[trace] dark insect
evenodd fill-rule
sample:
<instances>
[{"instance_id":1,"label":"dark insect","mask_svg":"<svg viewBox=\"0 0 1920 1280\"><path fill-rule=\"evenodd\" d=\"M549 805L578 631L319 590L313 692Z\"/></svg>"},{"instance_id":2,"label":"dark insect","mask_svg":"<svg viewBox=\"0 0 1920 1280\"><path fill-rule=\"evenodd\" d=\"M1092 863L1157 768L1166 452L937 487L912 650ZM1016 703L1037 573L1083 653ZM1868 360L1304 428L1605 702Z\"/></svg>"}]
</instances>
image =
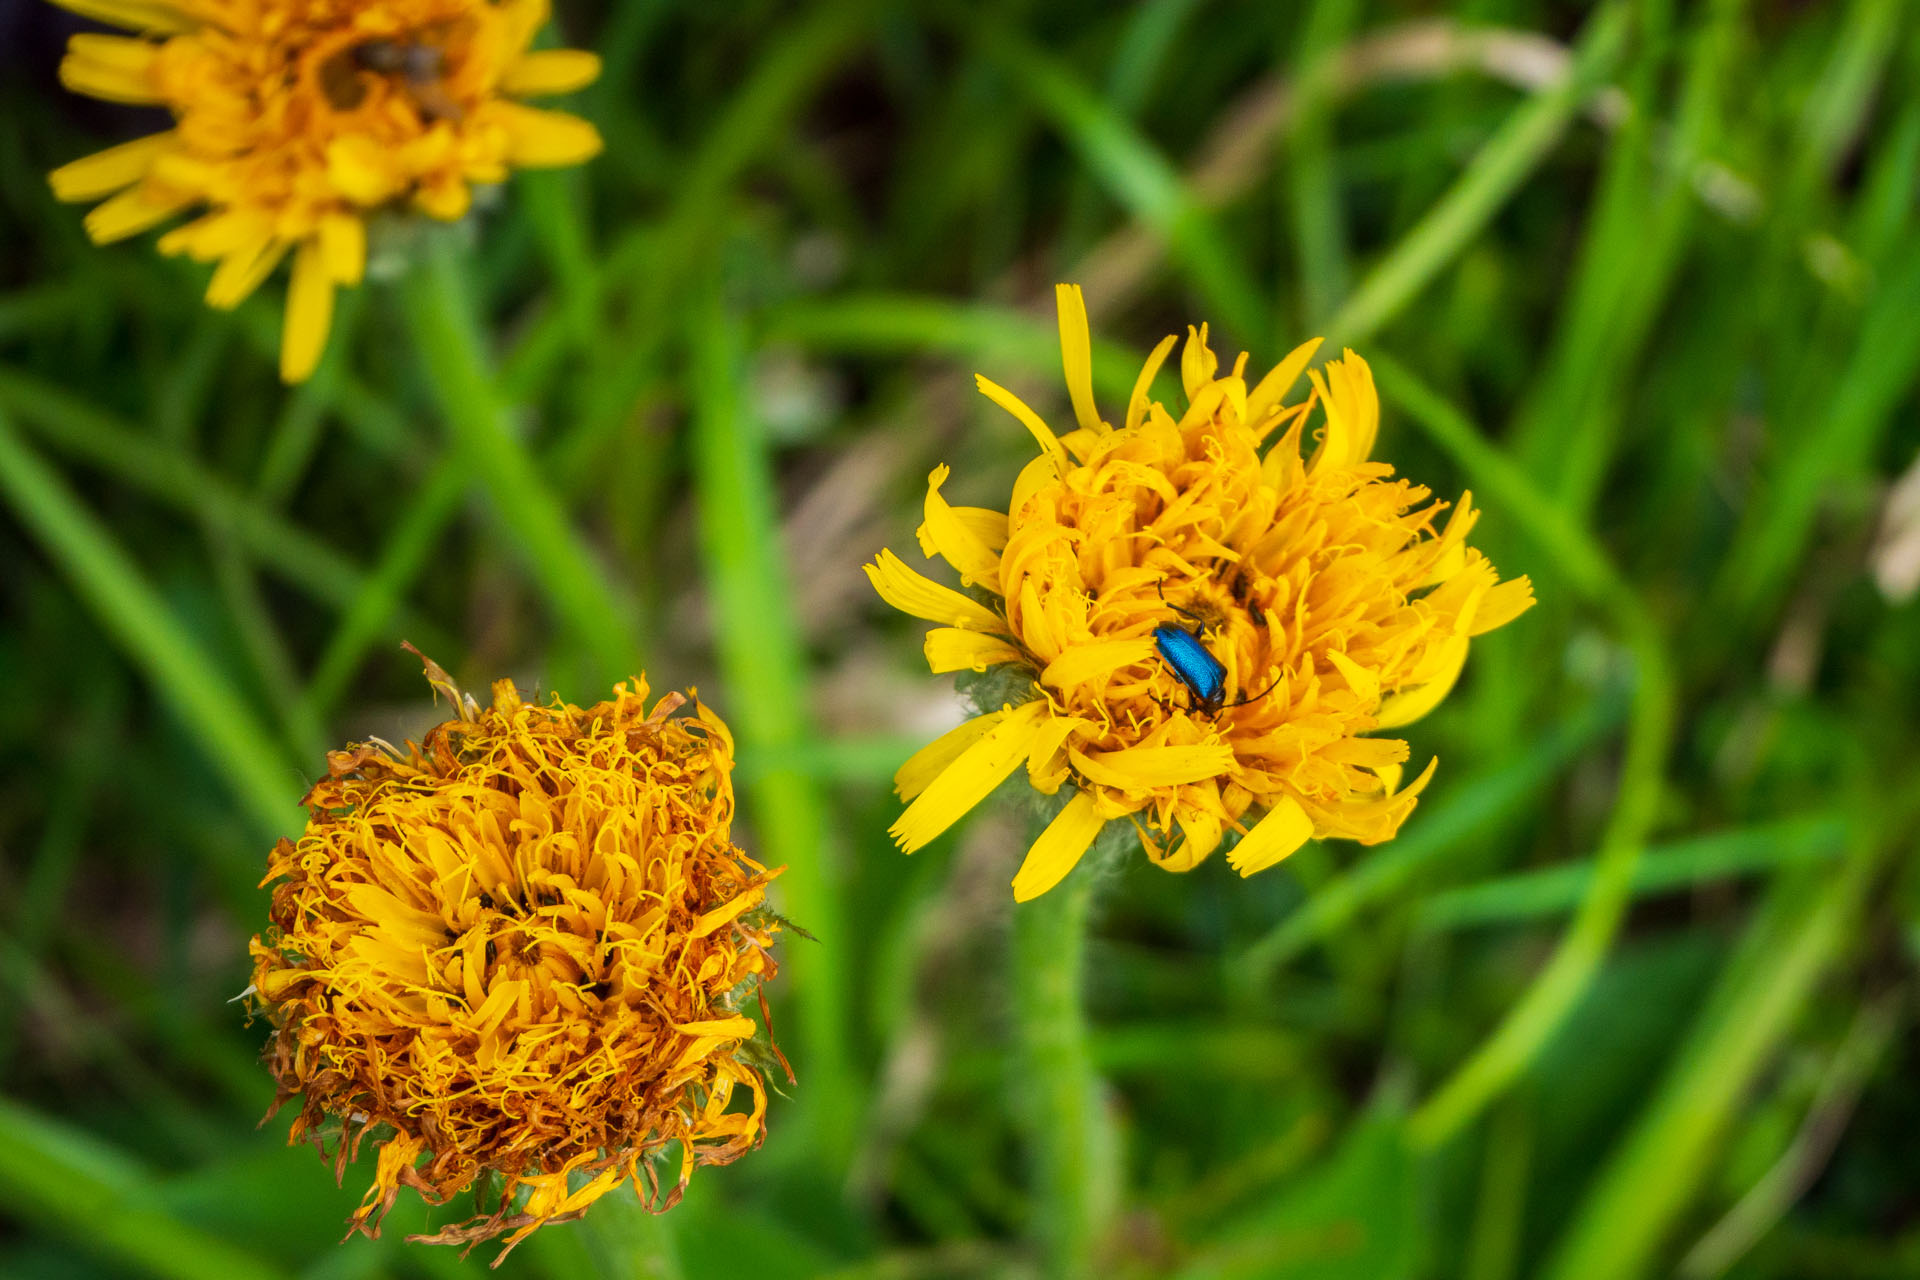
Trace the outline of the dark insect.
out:
<instances>
[{"instance_id":1,"label":"dark insect","mask_svg":"<svg viewBox=\"0 0 1920 1280\"><path fill-rule=\"evenodd\" d=\"M355 46L352 51L354 65L363 70L400 79L423 114L430 119L460 120L463 110L447 92L442 81L446 66L445 52L437 45L409 40L376 39Z\"/></svg>"},{"instance_id":2,"label":"dark insect","mask_svg":"<svg viewBox=\"0 0 1920 1280\"><path fill-rule=\"evenodd\" d=\"M1167 606L1196 624L1195 631L1170 621L1155 626L1153 638L1156 651L1189 692L1193 708L1209 715L1224 709L1245 705L1262 697L1278 684L1278 678L1258 694L1229 703L1224 701L1226 668L1202 643L1199 633L1208 623L1190 610L1167 601L1160 584L1156 582L1156 589Z\"/></svg>"}]
</instances>

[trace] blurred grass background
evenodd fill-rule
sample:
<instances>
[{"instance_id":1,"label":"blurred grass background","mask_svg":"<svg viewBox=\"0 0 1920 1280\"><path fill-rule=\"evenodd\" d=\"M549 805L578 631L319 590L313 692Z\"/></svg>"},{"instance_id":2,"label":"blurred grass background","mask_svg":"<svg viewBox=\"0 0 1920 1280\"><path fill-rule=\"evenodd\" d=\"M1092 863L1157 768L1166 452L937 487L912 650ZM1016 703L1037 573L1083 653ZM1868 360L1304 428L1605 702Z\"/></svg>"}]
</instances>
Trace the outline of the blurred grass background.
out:
<instances>
[{"instance_id":1,"label":"blurred grass background","mask_svg":"<svg viewBox=\"0 0 1920 1280\"><path fill-rule=\"evenodd\" d=\"M1218 859L1177 881L1136 860L1100 889L1086 994L1101 1143L1081 1155L1097 1274L1136 1277L1888 1277L1920 1274L1913 827L1920 790L1920 479L1914 386L1920 359L1920 16L1897 0L1226 4L562 3L557 35L605 57L602 81L576 99L609 144L586 170L518 177L470 227L400 247L412 267L347 299L320 374L291 393L276 383L277 285L230 316L200 306L201 272L136 244L91 248L44 172L154 122L59 90L53 72L73 19L33 0L0 5L0 439L0 1275L350 1278L481 1274L487 1258L401 1244L429 1213L406 1198L381 1242L334 1243L371 1169L331 1174L260 1118L272 1091L236 1009L266 851L331 743L421 733L435 718L405 636L477 688L501 673L583 703L641 667L659 688L698 684L740 736L746 843L787 875L783 907L822 941L788 940L774 1010L802 1084L775 1107L766 1150L696 1178L685 1205L653 1223L604 1202L585 1223L540 1231L501 1275L916 1277L1037 1274L1055 1224L1028 1189L1006 885L1026 840L1014 817L985 814L910 861L888 844L891 769L959 710L919 663L919 627L874 600L857 567L881 545L908 548L927 470L951 461L954 501L1000 503L1031 444L969 386L976 368L1061 411L1051 285L1086 286L1103 403L1120 404L1151 342L1198 319L1257 365L1317 332L1373 357L1387 404L1380 454L1447 497L1472 487L1493 561L1537 580L1541 607L1478 645L1461 691L1409 735L1442 769L1396 843L1317 847L1244 884Z\"/></svg>"}]
</instances>

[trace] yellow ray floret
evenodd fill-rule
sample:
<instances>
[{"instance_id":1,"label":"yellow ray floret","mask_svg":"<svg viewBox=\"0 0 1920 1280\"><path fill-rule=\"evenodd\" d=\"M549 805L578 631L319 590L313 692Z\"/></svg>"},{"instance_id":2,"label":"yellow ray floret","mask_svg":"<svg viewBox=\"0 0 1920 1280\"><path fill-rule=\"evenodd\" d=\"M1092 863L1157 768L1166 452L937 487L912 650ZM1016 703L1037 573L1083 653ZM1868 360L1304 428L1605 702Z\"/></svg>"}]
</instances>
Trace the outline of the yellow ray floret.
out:
<instances>
[{"instance_id":1,"label":"yellow ray floret","mask_svg":"<svg viewBox=\"0 0 1920 1280\"><path fill-rule=\"evenodd\" d=\"M353 1226L371 1236L405 1185L435 1204L478 1184L475 1216L428 1239L461 1244L507 1234L509 1248L542 1224L574 1217L625 1182L655 1211L677 1201L695 1164L725 1164L763 1140L766 1087L752 1052L759 1029L741 1008L777 970L769 951L780 923L764 906L773 876L730 841L732 740L713 711L670 694L648 709L644 680L591 708L528 703L504 680L484 711L429 662L429 678L461 712L402 753L369 744L330 753L328 774L305 799L312 816L298 841L281 840L270 862L271 926L252 941L254 1003L275 1028L266 1055L282 1103L301 1099L289 1140L309 1139L343 1166L369 1138L380 1146L373 1182ZM677 1144L680 1159L662 1186L658 1156Z\"/></svg>"},{"instance_id":2,"label":"yellow ray floret","mask_svg":"<svg viewBox=\"0 0 1920 1280\"><path fill-rule=\"evenodd\" d=\"M569 114L526 107L518 99L573 92L599 75L598 57L576 50L532 50L529 45L548 17L546 0L233 0L55 0L76 13L140 33L136 36L74 35L59 73L68 89L110 101L163 107L178 127L74 161L50 175L54 192L63 201L104 201L85 220L88 234L101 244L134 235L198 207L203 219L161 239L161 250L218 263L206 301L221 309L238 305L290 254L294 263L281 351L281 374L290 383L308 378L324 350L335 289L358 284L365 268L365 220L389 208L451 221L466 214L476 185L498 184L511 168L578 165L602 148L594 126Z\"/></svg>"},{"instance_id":3,"label":"yellow ray floret","mask_svg":"<svg viewBox=\"0 0 1920 1280\"><path fill-rule=\"evenodd\" d=\"M1019 474L1004 512L947 505L945 465L931 474L919 547L957 569L967 593L939 585L885 551L866 571L883 598L902 611L941 624L926 641L933 671L1003 669L995 690L1029 690L919 752L897 779L908 805L893 833L909 853L933 839L1025 762L1036 791L1071 793L1021 866L1014 892L1023 901L1058 883L1111 820L1132 821L1149 855L1166 869L1188 870L1220 847L1243 876L1277 864L1309 839L1340 837L1373 843L1393 837L1432 775L1433 762L1402 787L1407 743L1369 734L1410 724L1439 705L1461 675L1472 638L1510 622L1533 603L1527 578L1504 581L1465 540L1478 516L1465 496L1442 526L1443 505L1375 459L1381 408L1368 364L1352 351L1311 370L1319 340L1303 343L1249 387L1244 355L1224 370L1202 326L1189 330L1179 365L1188 404L1178 415L1150 397L1155 377L1177 342L1170 336L1147 359L1117 430L1094 404L1085 303L1076 287L1058 288L1064 381L1077 428L1057 435L1031 406L982 376L978 387L1034 436L1040 455ZM1182 653L1202 649L1222 673L1210 697L1197 660L1182 675L1161 652L1169 636Z\"/></svg>"}]
</instances>

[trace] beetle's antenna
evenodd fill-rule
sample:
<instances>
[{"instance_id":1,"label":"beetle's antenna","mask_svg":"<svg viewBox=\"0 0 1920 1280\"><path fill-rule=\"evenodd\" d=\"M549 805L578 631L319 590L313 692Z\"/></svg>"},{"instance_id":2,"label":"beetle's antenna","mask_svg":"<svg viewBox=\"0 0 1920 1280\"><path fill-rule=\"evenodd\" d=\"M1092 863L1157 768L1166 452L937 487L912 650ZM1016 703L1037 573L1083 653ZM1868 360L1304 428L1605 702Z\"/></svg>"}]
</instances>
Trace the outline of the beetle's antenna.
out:
<instances>
[{"instance_id":1,"label":"beetle's antenna","mask_svg":"<svg viewBox=\"0 0 1920 1280\"><path fill-rule=\"evenodd\" d=\"M1170 601L1164 594L1163 585L1166 574L1155 579L1156 591L1163 604L1203 628L1209 625L1206 619L1189 609L1181 606Z\"/></svg>"},{"instance_id":2,"label":"beetle's antenna","mask_svg":"<svg viewBox=\"0 0 1920 1280\"><path fill-rule=\"evenodd\" d=\"M1223 703L1219 709L1223 710L1246 705L1266 696L1286 677L1283 670L1261 693L1247 697L1243 697L1235 702Z\"/></svg>"}]
</instances>

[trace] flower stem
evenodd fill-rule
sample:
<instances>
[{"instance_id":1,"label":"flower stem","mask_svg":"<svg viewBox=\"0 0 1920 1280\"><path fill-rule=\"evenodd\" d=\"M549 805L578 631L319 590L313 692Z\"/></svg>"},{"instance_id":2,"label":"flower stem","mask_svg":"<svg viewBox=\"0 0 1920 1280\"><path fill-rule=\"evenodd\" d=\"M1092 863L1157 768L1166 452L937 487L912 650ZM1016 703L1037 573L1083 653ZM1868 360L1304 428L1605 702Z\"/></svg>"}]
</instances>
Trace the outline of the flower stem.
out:
<instances>
[{"instance_id":1,"label":"flower stem","mask_svg":"<svg viewBox=\"0 0 1920 1280\"><path fill-rule=\"evenodd\" d=\"M1087 925L1095 881L1094 868L1083 865L1050 892L1015 908L1013 940L1020 1069L1026 1104L1024 1115L1033 1191L1031 1232L1043 1255L1043 1274L1057 1280L1093 1275L1094 1252L1110 1197L1101 1194L1102 1184L1111 1184L1116 1143L1101 1101L1101 1086L1092 1066L1081 999Z\"/></svg>"}]
</instances>

